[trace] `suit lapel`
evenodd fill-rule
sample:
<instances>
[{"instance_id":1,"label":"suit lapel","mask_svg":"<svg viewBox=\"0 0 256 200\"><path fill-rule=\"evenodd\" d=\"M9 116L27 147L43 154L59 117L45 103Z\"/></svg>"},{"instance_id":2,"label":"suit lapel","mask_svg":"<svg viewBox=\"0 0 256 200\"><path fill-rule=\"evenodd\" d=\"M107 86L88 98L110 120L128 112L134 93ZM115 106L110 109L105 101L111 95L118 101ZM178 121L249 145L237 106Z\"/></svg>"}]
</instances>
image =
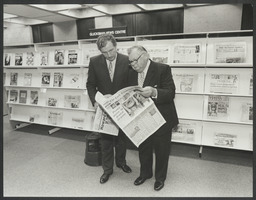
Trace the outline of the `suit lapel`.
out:
<instances>
[{"instance_id":1,"label":"suit lapel","mask_svg":"<svg viewBox=\"0 0 256 200\"><path fill-rule=\"evenodd\" d=\"M103 64L98 66L101 66L101 69L103 73L102 74L107 77L105 77L111 84L111 78L110 77L108 68L106 60L104 56L102 54L101 59L101 64Z\"/></svg>"}]
</instances>

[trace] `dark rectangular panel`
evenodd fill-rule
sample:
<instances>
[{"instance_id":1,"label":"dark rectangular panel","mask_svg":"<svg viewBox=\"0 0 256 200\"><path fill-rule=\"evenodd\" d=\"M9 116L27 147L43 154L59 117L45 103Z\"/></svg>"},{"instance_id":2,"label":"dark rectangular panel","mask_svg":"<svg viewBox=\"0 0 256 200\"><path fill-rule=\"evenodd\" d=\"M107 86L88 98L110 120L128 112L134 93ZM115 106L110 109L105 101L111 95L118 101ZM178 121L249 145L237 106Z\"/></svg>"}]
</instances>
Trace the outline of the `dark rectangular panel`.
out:
<instances>
[{"instance_id":1,"label":"dark rectangular panel","mask_svg":"<svg viewBox=\"0 0 256 200\"><path fill-rule=\"evenodd\" d=\"M52 24L44 24L40 25L41 41L42 42L52 42L54 41L53 26Z\"/></svg>"},{"instance_id":2,"label":"dark rectangular panel","mask_svg":"<svg viewBox=\"0 0 256 200\"><path fill-rule=\"evenodd\" d=\"M40 32L40 26L38 25L32 25L32 31L33 39L33 43L40 43L41 41L41 40L40 37L41 39Z\"/></svg>"},{"instance_id":3,"label":"dark rectangular panel","mask_svg":"<svg viewBox=\"0 0 256 200\"><path fill-rule=\"evenodd\" d=\"M242 13L242 17L241 30L252 30L253 28L253 8L251 4L244 4L243 7Z\"/></svg>"},{"instance_id":4,"label":"dark rectangular panel","mask_svg":"<svg viewBox=\"0 0 256 200\"><path fill-rule=\"evenodd\" d=\"M82 19L76 20L77 28L77 33L78 39L88 39L90 38L89 33L89 29L94 29L95 27L95 19L93 18L89 18L85 19Z\"/></svg>"},{"instance_id":5,"label":"dark rectangular panel","mask_svg":"<svg viewBox=\"0 0 256 200\"><path fill-rule=\"evenodd\" d=\"M112 17L113 27L115 27L126 26L127 28L127 36L134 36L136 34L135 27L136 27L135 24L135 14L125 14L121 15L115 15Z\"/></svg>"},{"instance_id":6,"label":"dark rectangular panel","mask_svg":"<svg viewBox=\"0 0 256 200\"><path fill-rule=\"evenodd\" d=\"M160 34L179 33L183 33L184 15L184 11L183 7L178 9L166 10L156 11L141 13L137 13L136 16L136 35L143 35Z\"/></svg>"}]
</instances>

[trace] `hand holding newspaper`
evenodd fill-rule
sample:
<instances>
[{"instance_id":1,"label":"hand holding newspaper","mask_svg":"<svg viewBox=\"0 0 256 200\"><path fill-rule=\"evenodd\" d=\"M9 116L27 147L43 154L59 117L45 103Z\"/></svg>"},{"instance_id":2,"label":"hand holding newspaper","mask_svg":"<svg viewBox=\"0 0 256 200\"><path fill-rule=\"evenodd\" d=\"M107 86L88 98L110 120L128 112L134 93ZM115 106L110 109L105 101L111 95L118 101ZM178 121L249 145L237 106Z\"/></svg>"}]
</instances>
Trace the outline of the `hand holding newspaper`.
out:
<instances>
[{"instance_id":1,"label":"hand holding newspaper","mask_svg":"<svg viewBox=\"0 0 256 200\"><path fill-rule=\"evenodd\" d=\"M137 86L132 86L124 88L113 95L107 98L99 92L97 92L95 98L98 103L101 107L117 125L137 147L151 135L157 130L166 122L157 108L151 98L146 98L139 94L141 87Z\"/></svg>"}]
</instances>

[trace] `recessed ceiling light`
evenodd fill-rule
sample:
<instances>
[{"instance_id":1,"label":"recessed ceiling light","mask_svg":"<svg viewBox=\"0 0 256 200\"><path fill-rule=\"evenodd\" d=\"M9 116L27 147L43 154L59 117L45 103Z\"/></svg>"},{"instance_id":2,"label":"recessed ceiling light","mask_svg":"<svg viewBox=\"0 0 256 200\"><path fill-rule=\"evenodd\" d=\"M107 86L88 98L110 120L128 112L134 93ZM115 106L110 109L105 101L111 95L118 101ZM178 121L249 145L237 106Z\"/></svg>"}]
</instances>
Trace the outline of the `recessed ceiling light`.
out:
<instances>
[{"instance_id":1,"label":"recessed ceiling light","mask_svg":"<svg viewBox=\"0 0 256 200\"><path fill-rule=\"evenodd\" d=\"M15 23L20 24L27 25L31 25L42 24L47 23L49 22L35 19L30 19L22 17L17 17L19 18L14 18L4 19L5 22Z\"/></svg>"},{"instance_id":2,"label":"recessed ceiling light","mask_svg":"<svg viewBox=\"0 0 256 200\"><path fill-rule=\"evenodd\" d=\"M39 8L50 11L59 11L64 10L77 8L81 8L81 5L79 4L28 4L31 6Z\"/></svg>"},{"instance_id":3,"label":"recessed ceiling light","mask_svg":"<svg viewBox=\"0 0 256 200\"><path fill-rule=\"evenodd\" d=\"M60 11L58 13L68 16L74 17L77 18L88 18L93 17L104 16L105 14L103 13L90 8L86 8L84 9L76 9Z\"/></svg>"},{"instance_id":4,"label":"recessed ceiling light","mask_svg":"<svg viewBox=\"0 0 256 200\"><path fill-rule=\"evenodd\" d=\"M183 7L183 4L137 4L137 5L145 10L154 10L165 9L176 8Z\"/></svg>"},{"instance_id":5,"label":"recessed ceiling light","mask_svg":"<svg viewBox=\"0 0 256 200\"><path fill-rule=\"evenodd\" d=\"M113 15L116 14L120 14L136 12L140 12L141 10L141 9L132 4L100 4L96 6L93 6L93 9L98 10L107 14Z\"/></svg>"}]
</instances>

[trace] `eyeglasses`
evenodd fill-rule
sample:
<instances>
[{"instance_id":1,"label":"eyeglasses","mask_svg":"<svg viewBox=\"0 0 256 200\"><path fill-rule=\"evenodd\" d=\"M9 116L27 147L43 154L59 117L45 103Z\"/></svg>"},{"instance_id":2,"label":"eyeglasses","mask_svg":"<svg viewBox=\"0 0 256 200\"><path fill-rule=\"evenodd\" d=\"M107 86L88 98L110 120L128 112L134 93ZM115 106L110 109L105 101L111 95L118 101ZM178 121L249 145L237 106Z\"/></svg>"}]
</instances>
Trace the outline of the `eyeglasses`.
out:
<instances>
[{"instance_id":1,"label":"eyeglasses","mask_svg":"<svg viewBox=\"0 0 256 200\"><path fill-rule=\"evenodd\" d=\"M129 59L129 64L132 65L136 63L137 63L140 58L144 53L142 53L138 58L131 61Z\"/></svg>"}]
</instances>

